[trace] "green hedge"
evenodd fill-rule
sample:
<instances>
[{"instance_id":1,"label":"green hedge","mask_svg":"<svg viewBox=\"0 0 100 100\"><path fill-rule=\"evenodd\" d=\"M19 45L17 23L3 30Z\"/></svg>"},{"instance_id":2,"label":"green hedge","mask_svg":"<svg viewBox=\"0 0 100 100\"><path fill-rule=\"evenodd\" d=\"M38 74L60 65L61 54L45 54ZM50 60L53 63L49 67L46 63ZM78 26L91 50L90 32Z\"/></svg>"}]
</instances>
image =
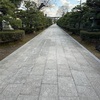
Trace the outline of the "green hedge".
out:
<instances>
[{"instance_id":1,"label":"green hedge","mask_svg":"<svg viewBox=\"0 0 100 100\"><path fill-rule=\"evenodd\" d=\"M37 31L44 29L44 27L43 26L39 26L34 29Z\"/></svg>"},{"instance_id":2,"label":"green hedge","mask_svg":"<svg viewBox=\"0 0 100 100\"><path fill-rule=\"evenodd\" d=\"M25 32L25 34L30 34L34 32L34 29L32 28L23 28L23 29Z\"/></svg>"},{"instance_id":3,"label":"green hedge","mask_svg":"<svg viewBox=\"0 0 100 100\"><path fill-rule=\"evenodd\" d=\"M81 31L80 34L80 36L82 40L86 40L90 41L94 39L96 40L100 40L100 32L91 32L85 31Z\"/></svg>"},{"instance_id":4,"label":"green hedge","mask_svg":"<svg viewBox=\"0 0 100 100\"><path fill-rule=\"evenodd\" d=\"M72 34L76 34L79 35L80 33L80 29L74 28L69 28L68 30L72 32Z\"/></svg>"},{"instance_id":5,"label":"green hedge","mask_svg":"<svg viewBox=\"0 0 100 100\"><path fill-rule=\"evenodd\" d=\"M25 34L30 34L35 32L33 31L38 31L44 29L44 27L43 26L39 26L35 28L29 28L25 27L27 28L22 28L25 32Z\"/></svg>"},{"instance_id":6,"label":"green hedge","mask_svg":"<svg viewBox=\"0 0 100 100\"><path fill-rule=\"evenodd\" d=\"M24 37L25 33L23 30L14 30L10 31L0 31L0 42L8 42L20 40Z\"/></svg>"}]
</instances>

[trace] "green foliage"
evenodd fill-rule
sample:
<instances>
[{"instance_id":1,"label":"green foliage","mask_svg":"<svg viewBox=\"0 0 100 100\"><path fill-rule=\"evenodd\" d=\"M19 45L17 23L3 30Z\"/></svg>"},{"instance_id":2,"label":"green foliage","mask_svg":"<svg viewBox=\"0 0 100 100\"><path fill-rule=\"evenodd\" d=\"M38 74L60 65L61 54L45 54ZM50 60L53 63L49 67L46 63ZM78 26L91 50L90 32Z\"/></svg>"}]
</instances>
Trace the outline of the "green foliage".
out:
<instances>
[{"instance_id":1,"label":"green foliage","mask_svg":"<svg viewBox=\"0 0 100 100\"><path fill-rule=\"evenodd\" d=\"M15 5L8 0L0 0L0 11L2 14L0 16L0 30L2 30L2 20L4 20L8 21L9 19L9 17L15 17L14 13L15 9Z\"/></svg>"},{"instance_id":2,"label":"green foliage","mask_svg":"<svg viewBox=\"0 0 100 100\"><path fill-rule=\"evenodd\" d=\"M90 9L91 13L92 13L91 16L92 19L90 20L92 21L91 28L92 32L93 31L97 29L100 29L100 0L87 0L87 4Z\"/></svg>"},{"instance_id":3,"label":"green foliage","mask_svg":"<svg viewBox=\"0 0 100 100\"><path fill-rule=\"evenodd\" d=\"M15 10L15 5L8 0L0 0L0 12L1 12L5 15L9 14L12 15L13 15L13 11Z\"/></svg>"},{"instance_id":4,"label":"green foliage","mask_svg":"<svg viewBox=\"0 0 100 100\"><path fill-rule=\"evenodd\" d=\"M100 7L100 0L87 0L87 5L91 7L96 8L96 9Z\"/></svg>"},{"instance_id":5,"label":"green foliage","mask_svg":"<svg viewBox=\"0 0 100 100\"><path fill-rule=\"evenodd\" d=\"M23 30L14 30L10 31L0 31L0 42L8 42L20 40L24 37L25 33Z\"/></svg>"},{"instance_id":6,"label":"green foliage","mask_svg":"<svg viewBox=\"0 0 100 100\"><path fill-rule=\"evenodd\" d=\"M33 33L34 29L33 28L29 28L25 27L27 28L22 28L25 32L25 34L28 34Z\"/></svg>"},{"instance_id":7,"label":"green foliage","mask_svg":"<svg viewBox=\"0 0 100 100\"><path fill-rule=\"evenodd\" d=\"M9 21L11 25L14 29L18 29L22 28L22 20L18 18L14 19L16 18L11 18Z\"/></svg>"},{"instance_id":8,"label":"green foliage","mask_svg":"<svg viewBox=\"0 0 100 100\"><path fill-rule=\"evenodd\" d=\"M64 16L58 20L57 24L62 27L66 29L66 28L70 27L71 28L78 28L79 23L80 13L78 12L70 12L68 13Z\"/></svg>"},{"instance_id":9,"label":"green foliage","mask_svg":"<svg viewBox=\"0 0 100 100\"><path fill-rule=\"evenodd\" d=\"M27 10L27 11L31 9L33 9L37 10L37 7L35 2L33 1L25 1L25 6Z\"/></svg>"},{"instance_id":10,"label":"green foliage","mask_svg":"<svg viewBox=\"0 0 100 100\"><path fill-rule=\"evenodd\" d=\"M26 4L25 5L27 9L23 11L24 10L18 10L16 14L17 16L18 17L22 20L23 28L25 31L25 32L29 32L27 33L31 32L32 33L34 31L40 30L46 27L51 25L52 21L48 18L44 16L43 12L40 12L37 8L35 3L33 2L26 1Z\"/></svg>"},{"instance_id":11,"label":"green foliage","mask_svg":"<svg viewBox=\"0 0 100 100\"><path fill-rule=\"evenodd\" d=\"M11 1L16 7L20 6L20 5L23 0L8 0Z\"/></svg>"},{"instance_id":12,"label":"green foliage","mask_svg":"<svg viewBox=\"0 0 100 100\"><path fill-rule=\"evenodd\" d=\"M16 22L15 26L16 25L18 29L21 28L22 28L22 20L18 18L17 17L15 22Z\"/></svg>"},{"instance_id":13,"label":"green foliage","mask_svg":"<svg viewBox=\"0 0 100 100\"><path fill-rule=\"evenodd\" d=\"M96 40L100 40L100 32L90 32L86 31L82 31L81 30L80 35L83 41L84 40L90 41L94 39Z\"/></svg>"},{"instance_id":14,"label":"green foliage","mask_svg":"<svg viewBox=\"0 0 100 100\"><path fill-rule=\"evenodd\" d=\"M86 5L86 3L84 3L80 6L81 5L78 5L72 9L72 11L68 13L64 16L58 20L57 24L61 27L65 29L69 30L70 27L71 29L74 28L75 30L78 29L87 30L96 31L100 29L100 13L97 9L97 11L93 9Z\"/></svg>"},{"instance_id":15,"label":"green foliage","mask_svg":"<svg viewBox=\"0 0 100 100\"><path fill-rule=\"evenodd\" d=\"M10 15L7 15L3 17L3 20L6 20L8 23L9 21L9 23L14 29L18 29L22 28L22 20L18 18L11 17Z\"/></svg>"},{"instance_id":16,"label":"green foliage","mask_svg":"<svg viewBox=\"0 0 100 100\"><path fill-rule=\"evenodd\" d=\"M38 10L35 2L33 1L25 1L25 4L26 10L19 10L17 9L18 5L21 5L19 4L23 1L21 0L1 0L0 3L0 12L2 12L2 15L0 15L0 30L2 30L2 20L4 20L11 24L11 25L14 29L18 29L22 28L25 29L25 32L31 32L33 31L42 29L51 25L52 23L52 22L49 18L45 17L43 13Z\"/></svg>"},{"instance_id":17,"label":"green foliage","mask_svg":"<svg viewBox=\"0 0 100 100\"><path fill-rule=\"evenodd\" d=\"M69 32L70 31L73 33L71 34L75 34L79 35L80 33L80 29L74 28L69 28Z\"/></svg>"}]
</instances>

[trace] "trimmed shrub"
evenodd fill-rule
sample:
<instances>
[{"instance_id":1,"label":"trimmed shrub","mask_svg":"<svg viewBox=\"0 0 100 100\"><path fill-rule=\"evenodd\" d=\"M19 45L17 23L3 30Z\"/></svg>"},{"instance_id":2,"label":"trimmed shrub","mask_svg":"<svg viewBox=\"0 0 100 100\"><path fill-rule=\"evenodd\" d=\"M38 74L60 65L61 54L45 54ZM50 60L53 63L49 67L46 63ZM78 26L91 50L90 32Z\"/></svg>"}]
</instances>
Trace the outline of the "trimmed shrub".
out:
<instances>
[{"instance_id":1,"label":"trimmed shrub","mask_svg":"<svg viewBox=\"0 0 100 100\"><path fill-rule=\"evenodd\" d=\"M0 42L8 42L20 40L24 37L25 33L23 30L13 30L9 31L0 31Z\"/></svg>"},{"instance_id":2,"label":"trimmed shrub","mask_svg":"<svg viewBox=\"0 0 100 100\"><path fill-rule=\"evenodd\" d=\"M44 29L44 27L43 26L39 26L34 29L37 31Z\"/></svg>"},{"instance_id":3,"label":"trimmed shrub","mask_svg":"<svg viewBox=\"0 0 100 100\"><path fill-rule=\"evenodd\" d=\"M66 30L69 31L70 29L70 27L68 26L66 26Z\"/></svg>"},{"instance_id":4,"label":"trimmed shrub","mask_svg":"<svg viewBox=\"0 0 100 100\"><path fill-rule=\"evenodd\" d=\"M98 44L95 46L96 50L98 50L100 53L100 44Z\"/></svg>"},{"instance_id":5,"label":"trimmed shrub","mask_svg":"<svg viewBox=\"0 0 100 100\"><path fill-rule=\"evenodd\" d=\"M9 21L11 25L14 29L18 29L22 28L22 23L21 19L17 19L19 18L15 19L14 18Z\"/></svg>"},{"instance_id":6,"label":"trimmed shrub","mask_svg":"<svg viewBox=\"0 0 100 100\"><path fill-rule=\"evenodd\" d=\"M74 28L69 28L69 32L70 31L73 33L71 34L75 34L79 35L80 33L80 29Z\"/></svg>"},{"instance_id":7,"label":"trimmed shrub","mask_svg":"<svg viewBox=\"0 0 100 100\"><path fill-rule=\"evenodd\" d=\"M94 39L95 40L100 40L100 32L91 32L85 31L81 31L80 34L80 36L82 40L86 40L90 41Z\"/></svg>"},{"instance_id":8,"label":"trimmed shrub","mask_svg":"<svg viewBox=\"0 0 100 100\"><path fill-rule=\"evenodd\" d=\"M28 27L22 29L25 31L25 34L29 34L33 33L34 29L32 28L26 28Z\"/></svg>"}]
</instances>

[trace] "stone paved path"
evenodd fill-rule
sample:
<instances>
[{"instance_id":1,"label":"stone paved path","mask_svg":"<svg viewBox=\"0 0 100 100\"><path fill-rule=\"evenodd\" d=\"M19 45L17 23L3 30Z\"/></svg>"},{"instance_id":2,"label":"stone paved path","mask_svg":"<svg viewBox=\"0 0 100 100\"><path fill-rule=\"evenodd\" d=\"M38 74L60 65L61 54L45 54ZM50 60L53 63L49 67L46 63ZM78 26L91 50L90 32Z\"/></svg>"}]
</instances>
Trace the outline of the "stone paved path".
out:
<instances>
[{"instance_id":1,"label":"stone paved path","mask_svg":"<svg viewBox=\"0 0 100 100\"><path fill-rule=\"evenodd\" d=\"M88 51L73 39L66 33L56 25L53 25L47 29L39 35L20 48L9 56L0 62L0 100L100 100L100 61L95 57Z\"/></svg>"}]
</instances>

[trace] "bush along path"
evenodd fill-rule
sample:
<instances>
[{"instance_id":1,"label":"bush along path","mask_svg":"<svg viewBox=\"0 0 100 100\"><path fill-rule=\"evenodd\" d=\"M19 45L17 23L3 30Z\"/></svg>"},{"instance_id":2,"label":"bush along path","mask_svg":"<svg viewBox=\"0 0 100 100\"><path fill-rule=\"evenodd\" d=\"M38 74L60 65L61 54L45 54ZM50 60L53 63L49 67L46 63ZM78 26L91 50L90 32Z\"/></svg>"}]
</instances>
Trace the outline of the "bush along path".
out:
<instances>
[{"instance_id":1,"label":"bush along path","mask_svg":"<svg viewBox=\"0 0 100 100\"><path fill-rule=\"evenodd\" d=\"M11 42L21 40L24 38L25 34L24 30L14 30L10 31L1 31L0 34L0 43L9 42Z\"/></svg>"}]
</instances>

